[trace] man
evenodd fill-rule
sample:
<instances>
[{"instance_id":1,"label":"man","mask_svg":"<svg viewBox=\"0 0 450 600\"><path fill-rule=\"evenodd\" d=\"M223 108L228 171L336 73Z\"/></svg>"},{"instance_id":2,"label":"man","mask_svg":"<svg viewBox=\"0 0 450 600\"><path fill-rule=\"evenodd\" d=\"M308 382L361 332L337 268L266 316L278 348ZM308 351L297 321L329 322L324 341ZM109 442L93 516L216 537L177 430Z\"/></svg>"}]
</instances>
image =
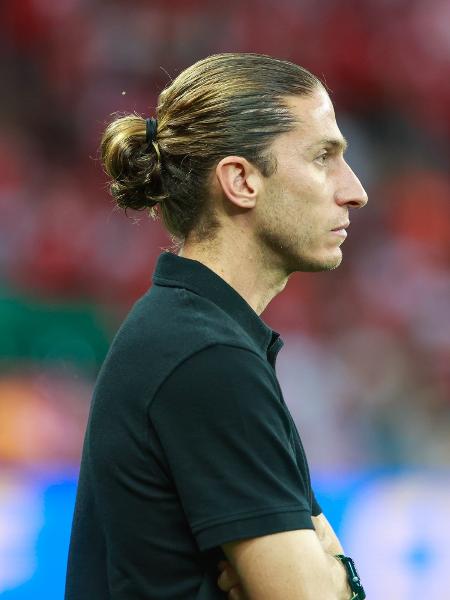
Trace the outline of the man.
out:
<instances>
[{"instance_id":1,"label":"man","mask_svg":"<svg viewBox=\"0 0 450 600\"><path fill-rule=\"evenodd\" d=\"M342 260L341 246L349 223L348 209L363 206L367 203L367 197L359 181L345 162L343 155L347 145L337 125L332 104L325 90L319 89L312 97L292 100L292 111L304 125L289 133L279 136L272 145L279 167L277 175L264 190L268 197L278 200L270 203L270 212L263 217L266 221L261 229L271 242L283 249L283 261L292 260L292 270L315 270L336 268ZM320 581L320 551L317 544L317 537L328 555L345 554L325 516L312 517L316 532L305 530L225 545L225 552L242 573L242 577L254 598L326 598L328 582L324 583L323 590L316 586L313 595L308 591L313 589L312 580ZM268 268L268 262L262 257L249 263L242 263L242 257L256 257L261 254L260 241L249 235L248 213L244 213L242 226L238 219L222 228L223 234L214 251L215 259L195 246L184 245L182 255L202 262L225 279L245 298L259 315L270 301L286 284L286 263L278 270ZM257 184L252 186L252 171L236 157L226 157L216 166L216 184L226 195L229 201L241 208L256 208L259 190ZM224 592L239 584L237 573L221 561L220 566L224 569L219 581ZM312 564L306 564L303 557L306 552L311 556L317 551L317 572L310 572ZM328 559L328 568L335 571L336 586L339 586L339 564ZM314 159L320 164L331 162L325 171L315 166ZM351 598L350 591L346 590L342 598ZM297 198L302 200L302 205L298 206ZM229 597L239 599L238 594Z\"/></svg>"},{"instance_id":2,"label":"man","mask_svg":"<svg viewBox=\"0 0 450 600\"><path fill-rule=\"evenodd\" d=\"M347 600L366 596L352 595L347 566L334 556L345 553L314 497L301 440L287 408L275 375L275 359L283 342L258 316L295 271L331 270L340 265L350 209L364 206L368 200L364 189L344 159L346 143L338 127L329 95L318 79L297 65L260 55L226 54L206 58L182 73L159 98L158 121L130 116L112 122L102 140L103 163L112 180L111 190L121 207L150 208L158 203L167 228L180 240L179 254L162 253L153 278L153 287L133 308L115 338L97 381L84 447L68 567L66 599L182 599L247 598L258 600Z\"/></svg>"}]
</instances>

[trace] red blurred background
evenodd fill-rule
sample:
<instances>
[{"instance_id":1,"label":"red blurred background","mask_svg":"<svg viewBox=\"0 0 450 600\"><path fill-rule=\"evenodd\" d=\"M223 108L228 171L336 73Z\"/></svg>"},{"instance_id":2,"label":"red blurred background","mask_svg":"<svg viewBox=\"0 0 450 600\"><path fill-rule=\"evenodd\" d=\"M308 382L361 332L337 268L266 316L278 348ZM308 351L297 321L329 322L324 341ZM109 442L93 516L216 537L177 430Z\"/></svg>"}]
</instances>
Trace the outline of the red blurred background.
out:
<instances>
[{"instance_id":1,"label":"red blurred background","mask_svg":"<svg viewBox=\"0 0 450 600\"><path fill-rule=\"evenodd\" d=\"M286 343L279 360L279 375L318 482L323 474L322 503L327 502L326 474L417 468L432 470L448 468L450 457L450 179L449 175L450 137L450 4L444 0L253 0L245 2L111 0L24 0L4 4L0 16L0 64L2 73L0 159L0 464L10 476L24 470L60 472L77 468L93 383L112 336L134 301L148 288L157 255L172 244L161 226L140 213L122 215L109 198L98 158L99 137L112 112L121 111L153 116L158 92L184 68L208 54L230 51L260 52L295 61L321 77L331 89L339 126L350 143L347 159L369 192L369 205L353 217L341 267L330 273L295 275L262 316L266 322L281 333ZM398 586L396 598L417 598L410 593Z\"/></svg>"}]
</instances>

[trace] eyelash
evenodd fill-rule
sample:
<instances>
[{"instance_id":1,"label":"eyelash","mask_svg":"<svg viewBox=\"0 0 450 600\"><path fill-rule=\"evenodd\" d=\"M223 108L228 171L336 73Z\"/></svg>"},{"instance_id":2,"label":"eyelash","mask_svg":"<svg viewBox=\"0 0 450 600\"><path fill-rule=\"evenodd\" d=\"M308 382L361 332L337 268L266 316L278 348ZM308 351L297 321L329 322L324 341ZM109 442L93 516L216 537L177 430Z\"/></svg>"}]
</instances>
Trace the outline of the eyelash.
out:
<instances>
[{"instance_id":1,"label":"eyelash","mask_svg":"<svg viewBox=\"0 0 450 600\"><path fill-rule=\"evenodd\" d=\"M328 159L330 156L329 152L325 152L325 153L316 158L316 160L323 159Z\"/></svg>"}]
</instances>

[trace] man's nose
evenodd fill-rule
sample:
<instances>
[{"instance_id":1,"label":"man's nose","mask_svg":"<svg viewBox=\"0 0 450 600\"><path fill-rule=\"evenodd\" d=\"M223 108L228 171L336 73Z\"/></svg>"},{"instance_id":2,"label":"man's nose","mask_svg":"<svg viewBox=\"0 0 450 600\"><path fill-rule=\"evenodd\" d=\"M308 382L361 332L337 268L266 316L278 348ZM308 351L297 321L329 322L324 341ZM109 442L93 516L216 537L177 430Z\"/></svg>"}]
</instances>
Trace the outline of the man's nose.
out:
<instances>
[{"instance_id":1,"label":"man's nose","mask_svg":"<svg viewBox=\"0 0 450 600\"><path fill-rule=\"evenodd\" d=\"M367 204L368 200L367 194L364 188L358 178L349 166L345 163L345 168L339 189L336 193L336 202L342 206L347 205L348 207L361 208Z\"/></svg>"}]
</instances>

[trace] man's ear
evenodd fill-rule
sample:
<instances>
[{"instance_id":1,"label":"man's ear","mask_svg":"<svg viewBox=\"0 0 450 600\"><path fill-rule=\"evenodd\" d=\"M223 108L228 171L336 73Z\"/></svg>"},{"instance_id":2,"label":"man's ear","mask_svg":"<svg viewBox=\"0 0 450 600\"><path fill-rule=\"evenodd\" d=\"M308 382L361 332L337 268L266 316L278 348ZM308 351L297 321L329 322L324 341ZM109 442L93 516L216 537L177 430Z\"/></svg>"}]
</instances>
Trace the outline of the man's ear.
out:
<instances>
[{"instance_id":1,"label":"man's ear","mask_svg":"<svg viewBox=\"0 0 450 600\"><path fill-rule=\"evenodd\" d=\"M262 185L261 176L257 168L244 158L239 156L227 156L220 160L216 167L215 172L217 181L221 188L225 197L237 207L245 209L254 207Z\"/></svg>"}]
</instances>

